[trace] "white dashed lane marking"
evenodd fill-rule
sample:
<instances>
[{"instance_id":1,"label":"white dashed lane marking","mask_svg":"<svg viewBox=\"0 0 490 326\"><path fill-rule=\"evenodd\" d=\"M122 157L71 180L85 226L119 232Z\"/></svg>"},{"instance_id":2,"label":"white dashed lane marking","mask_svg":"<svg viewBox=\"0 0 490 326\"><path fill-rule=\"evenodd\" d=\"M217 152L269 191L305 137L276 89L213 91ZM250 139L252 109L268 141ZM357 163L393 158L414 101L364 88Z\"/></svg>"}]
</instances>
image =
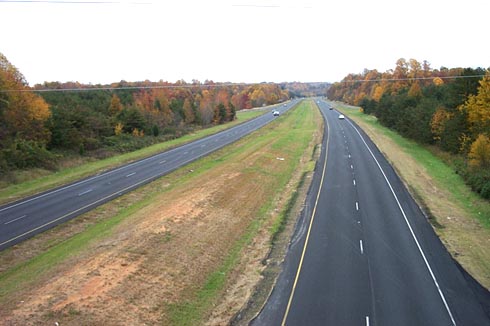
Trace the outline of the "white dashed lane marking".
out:
<instances>
[{"instance_id":1,"label":"white dashed lane marking","mask_svg":"<svg viewBox=\"0 0 490 326\"><path fill-rule=\"evenodd\" d=\"M93 192L93 189L89 189L87 190L82 192L78 194L78 196L82 196L91 192L92 190Z\"/></svg>"},{"instance_id":2,"label":"white dashed lane marking","mask_svg":"<svg viewBox=\"0 0 490 326\"><path fill-rule=\"evenodd\" d=\"M4 223L4 225L7 225L14 222L24 218L28 216L27 215L23 215L23 216L18 217L9 221Z\"/></svg>"}]
</instances>

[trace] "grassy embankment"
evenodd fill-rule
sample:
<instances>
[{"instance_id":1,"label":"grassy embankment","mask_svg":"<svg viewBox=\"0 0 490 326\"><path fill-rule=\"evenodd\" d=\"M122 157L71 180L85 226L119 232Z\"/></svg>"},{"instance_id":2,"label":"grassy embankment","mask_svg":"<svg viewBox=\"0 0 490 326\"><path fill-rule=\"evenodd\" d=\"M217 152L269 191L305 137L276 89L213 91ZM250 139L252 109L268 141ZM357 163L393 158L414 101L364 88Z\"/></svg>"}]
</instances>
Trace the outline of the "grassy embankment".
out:
<instances>
[{"instance_id":1,"label":"grassy embankment","mask_svg":"<svg viewBox=\"0 0 490 326\"><path fill-rule=\"evenodd\" d=\"M169 149L207 136L229 128L258 116L265 112L261 110L254 110L252 111L237 111L237 120L221 125L219 125L204 129L198 131L173 140L153 145L136 151L115 156L106 159L98 160L70 168L67 168L56 172L42 171L38 169L17 172L19 178L27 181L16 184L12 184L0 189L0 204L10 201L55 187L107 170L114 168L125 163L141 159ZM35 177L41 173L42 177Z\"/></svg>"},{"instance_id":2,"label":"grassy embankment","mask_svg":"<svg viewBox=\"0 0 490 326\"><path fill-rule=\"evenodd\" d=\"M380 125L375 117L361 113L358 108L336 103L336 108L347 115L362 127L385 155L395 168L414 196L420 202L427 212L436 231L450 253L486 288L490 288L490 225L490 203L482 199L469 188L458 174L430 149L404 138L395 132Z\"/></svg>"},{"instance_id":3,"label":"grassy embankment","mask_svg":"<svg viewBox=\"0 0 490 326\"><path fill-rule=\"evenodd\" d=\"M233 180L213 190L209 188L200 191L213 194L204 208L211 205L210 212L219 211L228 212L244 226L232 231L222 230L220 238L211 240L219 246L214 256L205 259L199 269L171 273L172 277L186 277L181 294L177 292L175 300L157 304L159 316L165 324L182 325L200 324L203 317L207 315L223 292L232 272L236 268L245 247L250 247L253 240L261 230L267 230L269 239L280 229L280 222L284 217L286 210L304 171L313 169L314 164L311 160L314 135L320 132L321 117L311 102L304 102L296 109L278 118L277 121L240 141L172 173L130 194L124 196L95 210L98 221L89 226L82 232L52 247L34 258L10 267L0 274L0 304L13 308L21 297L39 284L54 278L59 271L65 270L72 260L76 261L95 252L96 244L118 236L120 226L131 219L131 229L138 230L137 224L154 215L153 206L172 202L173 194L193 194L197 192L196 186L218 180L224 175L233 175ZM203 254L198 252L202 246L199 239L187 238L185 242L179 242L182 232L188 232L187 228L199 227L204 221L198 223L179 220L177 228L169 221L163 240L145 236L145 241L136 238L131 250L132 255L141 252L142 266L148 261L150 268L161 273L169 266L155 264L168 264L171 258L163 259L162 254L183 251L179 257L191 257L191 262L202 259ZM84 320L84 311L77 311L77 320ZM56 311L55 318L70 318L70 313L61 316ZM141 270L135 277L148 272ZM140 248L144 243L148 242L148 247ZM292 175L296 175L296 181L291 181ZM188 284L189 277L195 281ZM207 256L211 251L205 249Z\"/></svg>"}]
</instances>

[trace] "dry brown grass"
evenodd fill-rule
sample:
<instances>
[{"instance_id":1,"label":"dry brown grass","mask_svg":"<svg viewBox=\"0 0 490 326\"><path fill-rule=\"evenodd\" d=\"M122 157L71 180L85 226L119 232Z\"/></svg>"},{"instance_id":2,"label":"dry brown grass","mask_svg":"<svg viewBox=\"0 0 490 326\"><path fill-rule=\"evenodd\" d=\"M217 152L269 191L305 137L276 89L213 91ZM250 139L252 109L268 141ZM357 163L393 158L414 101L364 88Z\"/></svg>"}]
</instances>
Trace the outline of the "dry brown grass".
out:
<instances>
[{"instance_id":1,"label":"dry brown grass","mask_svg":"<svg viewBox=\"0 0 490 326\"><path fill-rule=\"evenodd\" d=\"M151 193L151 203L126 218L107 236L90 244L85 250L49 271L37 282L12 294L0 309L0 320L6 325L34 325L59 323L63 325L148 325L172 323L170 307L194 299L195 294L207 279L223 262L230 251L258 218L264 218L257 233L242 251L240 262L227 276L226 285L215 302L217 311L204 313L213 325L226 324L236 311L245 303L260 275L263 259L269 250L270 240L269 229L293 191L298 177L289 174L294 152L285 151L274 137L246 144L238 143L210 156L205 163L198 161L137 191L124 196L68 224L23 244L1 258L13 265L25 260L16 258L12 253L34 257L39 251L31 246L38 243L45 249L58 237L69 237L78 232L82 232L86 225L105 218ZM312 146L301 149L304 156L300 164L294 163L298 173L309 163ZM285 172L289 181L283 191L277 192ZM265 207L270 207L265 215L261 210ZM278 126L270 126L271 131Z\"/></svg>"}]
</instances>

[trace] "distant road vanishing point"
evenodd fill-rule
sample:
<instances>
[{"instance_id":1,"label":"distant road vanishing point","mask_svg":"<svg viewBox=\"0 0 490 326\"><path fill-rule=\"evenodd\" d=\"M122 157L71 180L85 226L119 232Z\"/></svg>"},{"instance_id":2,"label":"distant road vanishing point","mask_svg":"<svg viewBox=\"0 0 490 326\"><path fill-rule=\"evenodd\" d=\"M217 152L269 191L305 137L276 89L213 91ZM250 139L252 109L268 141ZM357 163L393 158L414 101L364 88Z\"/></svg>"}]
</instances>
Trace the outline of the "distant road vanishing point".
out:
<instances>
[{"instance_id":1,"label":"distant road vanishing point","mask_svg":"<svg viewBox=\"0 0 490 326\"><path fill-rule=\"evenodd\" d=\"M98 206L152 181L225 146L264 126L277 118L270 112L256 118L215 134L167 151L145 159L134 162L104 173L100 174L15 202L0 207L0 251L82 214ZM277 105L271 108L282 113L294 107L300 100L293 100L285 104Z\"/></svg>"},{"instance_id":2,"label":"distant road vanishing point","mask_svg":"<svg viewBox=\"0 0 490 326\"><path fill-rule=\"evenodd\" d=\"M306 203L310 215L303 213L300 217L279 277L270 297L261 312L252 322L253 326L265 325L402 326L442 326L461 325L490 326L489 311L490 303L488 291L482 288L455 263L442 244L424 215L390 165L364 132L346 117L339 119L339 112L330 109L330 103L317 101L325 120L325 133L321 156Z\"/></svg>"}]
</instances>

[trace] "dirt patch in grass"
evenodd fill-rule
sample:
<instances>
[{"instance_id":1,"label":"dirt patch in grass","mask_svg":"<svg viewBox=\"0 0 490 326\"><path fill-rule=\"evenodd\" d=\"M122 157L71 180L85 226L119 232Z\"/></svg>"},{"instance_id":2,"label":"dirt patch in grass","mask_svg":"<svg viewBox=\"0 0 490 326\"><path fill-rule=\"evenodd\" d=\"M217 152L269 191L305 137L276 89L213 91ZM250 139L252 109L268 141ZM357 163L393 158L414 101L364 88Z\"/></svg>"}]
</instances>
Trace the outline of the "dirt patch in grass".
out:
<instances>
[{"instance_id":1,"label":"dirt patch in grass","mask_svg":"<svg viewBox=\"0 0 490 326\"><path fill-rule=\"evenodd\" d=\"M192 302L209 277L220 268L253 224L257 225L251 239L239 248L239 262L226 272L225 286L216 290L219 295L210 299L209 306L205 306L200 319L196 324L224 325L247 300L255 283L261 278L262 262L270 247L270 228L295 188L295 180L291 181L292 167L302 170L302 164L309 164L308 146L300 146L307 159L299 165L297 151L288 151L296 145L289 141L286 148L281 145L281 134L263 138L253 138L253 141L237 143L154 182L51 231L13 248L0 256L0 262L12 266L29 260L16 255L25 255L32 257L57 245L63 246L66 239L115 214L119 214L145 198L150 198L149 203L136 210L100 239L91 242L83 249L46 272L33 284L27 283L1 300L0 319L4 325L52 325L57 322L61 325L168 325L179 323L172 319L173 307ZM282 132L275 124L259 133ZM38 242L42 249L33 247Z\"/></svg>"},{"instance_id":2,"label":"dirt patch in grass","mask_svg":"<svg viewBox=\"0 0 490 326\"><path fill-rule=\"evenodd\" d=\"M259 313L269 296L281 270L281 265L283 260L298 217L301 213L313 175L312 163L318 159L319 152L314 150L315 145L321 144L322 133L318 131L306 152L313 152L317 154L309 160L305 157L291 179L286 191L278 200L271 217L257 235L249 246L245 250L230 282L224 295L208 320L205 326L222 326L226 325L245 326ZM282 226L275 235L268 232L279 218L282 218Z\"/></svg>"},{"instance_id":3,"label":"dirt patch in grass","mask_svg":"<svg viewBox=\"0 0 490 326\"><path fill-rule=\"evenodd\" d=\"M94 324L117 325L156 324L164 322L163 311L166 303L173 303L186 297L190 285L201 284L231 245L240 235L254 216L247 213L257 211L259 203L254 196L265 195L257 185L261 183L260 174L252 177L234 173L217 172L215 176L206 175L206 180L195 180L203 186L196 189L180 189L158 199L158 203L143 209L118 227L113 236L93 246L88 254L68 266L27 295L11 313L1 318L9 325L34 325L56 321L62 324Z\"/></svg>"},{"instance_id":4,"label":"dirt patch in grass","mask_svg":"<svg viewBox=\"0 0 490 326\"><path fill-rule=\"evenodd\" d=\"M426 168L413 157L407 153L392 139L381 131L372 117L359 117L357 113L352 114L355 108L343 109L340 105L336 105L364 130L394 167L413 195L427 213L436 232L452 256L476 279L486 288L490 288L490 238L490 230L483 227L477 219L472 217L455 199L450 189L446 189L435 180L428 172Z\"/></svg>"}]
</instances>

